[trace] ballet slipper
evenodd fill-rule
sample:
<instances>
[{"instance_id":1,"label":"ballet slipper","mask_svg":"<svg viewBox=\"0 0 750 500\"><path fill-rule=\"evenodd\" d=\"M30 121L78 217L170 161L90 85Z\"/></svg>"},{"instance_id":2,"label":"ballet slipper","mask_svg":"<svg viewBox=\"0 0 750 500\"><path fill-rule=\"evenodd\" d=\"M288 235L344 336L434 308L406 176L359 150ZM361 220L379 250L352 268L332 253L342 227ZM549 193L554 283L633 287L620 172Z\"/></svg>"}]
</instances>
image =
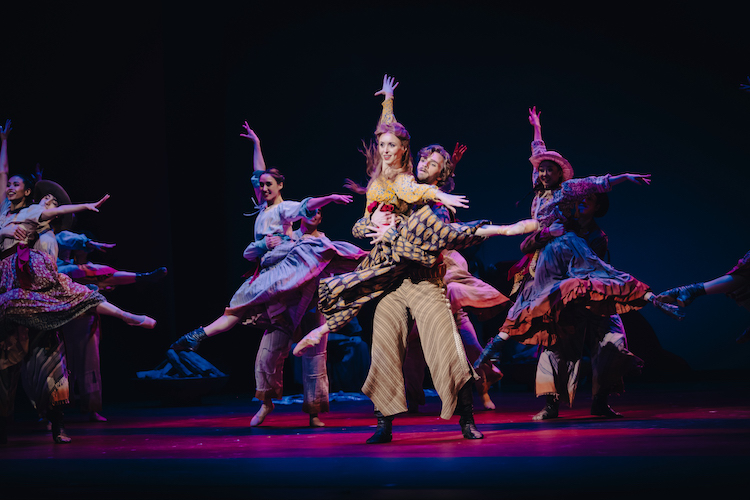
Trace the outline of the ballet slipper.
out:
<instances>
[{"instance_id":1,"label":"ballet slipper","mask_svg":"<svg viewBox=\"0 0 750 500\"><path fill-rule=\"evenodd\" d=\"M150 317L145 315L141 315L127 314L124 319L125 323L131 326L136 326L148 329L153 329L156 325L156 320Z\"/></svg>"},{"instance_id":2,"label":"ballet slipper","mask_svg":"<svg viewBox=\"0 0 750 500\"><path fill-rule=\"evenodd\" d=\"M481 392L482 403L485 410L494 410L497 408L487 392L483 392L482 394Z\"/></svg>"},{"instance_id":3,"label":"ballet slipper","mask_svg":"<svg viewBox=\"0 0 750 500\"><path fill-rule=\"evenodd\" d=\"M264 402L258 412L254 416L251 420L250 425L252 427L259 426L265 420L266 416L274 410L274 405L272 402L268 403Z\"/></svg>"},{"instance_id":4,"label":"ballet slipper","mask_svg":"<svg viewBox=\"0 0 750 500\"><path fill-rule=\"evenodd\" d=\"M310 414L309 417L309 427L319 428L320 427L324 427L326 424L319 419L318 414Z\"/></svg>"},{"instance_id":5,"label":"ballet slipper","mask_svg":"<svg viewBox=\"0 0 750 500\"><path fill-rule=\"evenodd\" d=\"M107 418L92 410L89 414L89 421L92 422L108 422Z\"/></svg>"}]
</instances>

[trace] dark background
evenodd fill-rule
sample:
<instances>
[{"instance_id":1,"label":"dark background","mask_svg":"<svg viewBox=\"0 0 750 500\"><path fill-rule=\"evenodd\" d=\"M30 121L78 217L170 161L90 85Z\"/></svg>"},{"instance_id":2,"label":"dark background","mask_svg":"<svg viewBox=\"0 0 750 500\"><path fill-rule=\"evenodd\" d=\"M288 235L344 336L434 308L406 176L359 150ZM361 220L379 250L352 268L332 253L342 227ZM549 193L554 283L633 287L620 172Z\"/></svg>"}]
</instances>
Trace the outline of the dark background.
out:
<instances>
[{"instance_id":1,"label":"dark background","mask_svg":"<svg viewBox=\"0 0 750 500\"><path fill-rule=\"evenodd\" d=\"M380 111L380 97L373 97L385 72L397 78L396 116L410 130L415 148L434 142L467 144L469 149L458 169L456 192L469 196L471 208L458 213L463 220L486 218L502 224L528 217L529 198L514 206L530 189L528 107L540 108L546 144L569 158L578 176L631 171L653 173L652 186L620 185L611 196L611 212L599 222L609 235L612 263L660 290L725 274L750 247L747 224L747 140L750 129L750 94L738 88L750 73L745 12L713 3L642 8L599 3L581 7L533 5L511 7L471 1L439 2L352 2L307 4L242 2L237 4L154 2L147 5L59 3L3 6L1 19L0 118L14 120L9 142L11 172L29 171L40 162L46 178L63 183L74 201L91 201L108 192L112 195L100 214L80 216L78 229L91 229L99 240L118 243L117 249L92 257L121 269L144 271L166 264L170 276L160 285L121 287L108 298L125 309L152 314L160 323L154 331L129 328L110 318L104 318L103 369L109 398L126 389L135 372L155 367L174 338L219 316L249 266L240 254L252 237L251 194L252 146L238 135L246 119L261 137L267 163L286 173L286 199L339 192L345 176L365 182L361 140L369 140ZM648 308L643 311L664 346L700 370L747 368L750 351L733 340L748 324L748 313L721 296L702 298L688 308L688 317L680 324ZM255 349L260 331L239 327L203 345L201 353L230 374L241 389L252 391ZM326 208L323 229L333 239L351 239L349 228L362 212L362 198L350 206ZM496 238L483 246L479 254L485 264L519 259L518 238Z\"/></svg>"}]
</instances>

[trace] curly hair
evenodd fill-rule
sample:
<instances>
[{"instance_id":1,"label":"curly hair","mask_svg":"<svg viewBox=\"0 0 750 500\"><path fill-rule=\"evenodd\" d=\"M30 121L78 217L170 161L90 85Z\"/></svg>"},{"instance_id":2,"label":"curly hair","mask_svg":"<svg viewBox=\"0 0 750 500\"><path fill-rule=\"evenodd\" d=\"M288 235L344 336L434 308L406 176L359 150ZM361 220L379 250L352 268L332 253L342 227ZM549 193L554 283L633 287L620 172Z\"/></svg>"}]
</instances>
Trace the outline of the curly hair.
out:
<instances>
[{"instance_id":1,"label":"curly hair","mask_svg":"<svg viewBox=\"0 0 750 500\"><path fill-rule=\"evenodd\" d=\"M432 153L438 153L444 159L437 185L443 191L449 193L453 190L455 184L453 177L455 170L455 165L453 164L451 156L444 147L438 144L432 144L421 149L418 154L420 159L429 157Z\"/></svg>"}]
</instances>

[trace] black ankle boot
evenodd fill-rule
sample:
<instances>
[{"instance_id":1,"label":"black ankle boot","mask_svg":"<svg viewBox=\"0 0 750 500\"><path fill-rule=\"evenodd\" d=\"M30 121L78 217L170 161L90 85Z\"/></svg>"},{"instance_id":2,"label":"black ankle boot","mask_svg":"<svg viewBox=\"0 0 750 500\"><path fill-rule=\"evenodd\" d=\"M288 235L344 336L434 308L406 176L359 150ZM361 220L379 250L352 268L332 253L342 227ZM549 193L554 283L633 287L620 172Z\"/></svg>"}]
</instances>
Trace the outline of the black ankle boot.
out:
<instances>
[{"instance_id":1,"label":"black ankle boot","mask_svg":"<svg viewBox=\"0 0 750 500\"><path fill-rule=\"evenodd\" d=\"M366 440L366 444L373 444L388 443L392 441L392 422L394 418L393 416L384 416L380 411L376 410L374 413L377 418L377 427L375 433L370 438Z\"/></svg>"},{"instance_id":2,"label":"black ankle boot","mask_svg":"<svg viewBox=\"0 0 750 500\"><path fill-rule=\"evenodd\" d=\"M674 288L659 294L659 297L670 303L675 303L680 306L684 307L689 305L696 298L706 294L703 282Z\"/></svg>"},{"instance_id":3,"label":"black ankle boot","mask_svg":"<svg viewBox=\"0 0 750 500\"><path fill-rule=\"evenodd\" d=\"M457 404L455 413L460 416L459 423L461 427L463 437L466 439L482 439L484 436L476 427L474 419L473 410L472 381L465 384L459 391L457 397Z\"/></svg>"},{"instance_id":4,"label":"black ankle boot","mask_svg":"<svg viewBox=\"0 0 750 500\"><path fill-rule=\"evenodd\" d=\"M144 282L153 283L157 282L162 279L167 275L167 267L161 267L149 273L136 273L135 278L135 282Z\"/></svg>"},{"instance_id":5,"label":"black ankle boot","mask_svg":"<svg viewBox=\"0 0 750 500\"><path fill-rule=\"evenodd\" d=\"M47 416L50 421L53 441L57 444L64 444L69 443L73 440L66 433L63 422L63 414L62 410L58 408L54 408L47 412Z\"/></svg>"},{"instance_id":6,"label":"black ankle boot","mask_svg":"<svg viewBox=\"0 0 750 500\"><path fill-rule=\"evenodd\" d=\"M201 327L183 336L171 345L170 348L176 351L197 351L198 348L201 341L208 337L207 336L203 328Z\"/></svg>"},{"instance_id":7,"label":"black ankle boot","mask_svg":"<svg viewBox=\"0 0 750 500\"><path fill-rule=\"evenodd\" d=\"M607 418L622 418L623 415L613 410L608 404L608 395L604 394L598 394L593 396L591 410L591 415L600 416Z\"/></svg>"},{"instance_id":8,"label":"black ankle boot","mask_svg":"<svg viewBox=\"0 0 750 500\"><path fill-rule=\"evenodd\" d=\"M500 333L489 341L483 350L478 359L474 362L473 366L476 371L483 363L488 362L494 359L499 359L505 340L500 337Z\"/></svg>"},{"instance_id":9,"label":"black ankle boot","mask_svg":"<svg viewBox=\"0 0 750 500\"><path fill-rule=\"evenodd\" d=\"M532 420L538 421L556 418L559 416L559 398L555 395L546 395L546 405L542 410L532 417Z\"/></svg>"}]
</instances>

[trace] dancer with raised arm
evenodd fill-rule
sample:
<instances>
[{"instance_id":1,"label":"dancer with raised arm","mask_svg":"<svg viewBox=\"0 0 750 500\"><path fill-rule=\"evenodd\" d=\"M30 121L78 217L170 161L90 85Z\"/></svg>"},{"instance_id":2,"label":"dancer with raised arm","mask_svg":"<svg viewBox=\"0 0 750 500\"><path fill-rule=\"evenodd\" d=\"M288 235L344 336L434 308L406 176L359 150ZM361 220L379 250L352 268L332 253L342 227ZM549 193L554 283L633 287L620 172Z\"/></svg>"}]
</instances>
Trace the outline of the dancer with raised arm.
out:
<instances>
[{"instance_id":1,"label":"dancer with raised arm","mask_svg":"<svg viewBox=\"0 0 750 500\"><path fill-rule=\"evenodd\" d=\"M510 338L528 344L554 345L558 337L565 334L564 325L559 322L565 307L575 301L576 306L585 307L594 314L608 316L639 309L649 303L678 319L683 316L678 309L658 301L648 285L605 263L590 249L585 240L572 231L566 230L565 224L573 215L578 204L592 194L608 192L616 185L627 181L648 186L651 181L650 174L637 174L631 173L574 179L572 165L556 151L548 151L542 138L540 114L535 107L529 110L529 121L535 130L532 145L532 183L536 194L532 202L532 215L539 223L541 229L540 238L550 239L543 247L522 261L525 278L518 296L498 334L487 345L475 365L497 356L504 341Z\"/></svg>"},{"instance_id":2,"label":"dancer with raised arm","mask_svg":"<svg viewBox=\"0 0 750 500\"><path fill-rule=\"evenodd\" d=\"M326 317L326 324L307 335L295 350L295 355L318 343L323 335L340 328L355 316L365 302L380 297L373 321L372 360L369 373L362 390L373 402L378 423L375 433L365 442L369 444L386 443L392 441L392 422L394 415L407 411L402 364L411 320L415 321L419 330L431 333L422 339L422 346L437 391L442 401L441 417L448 420L454 413L458 414L463 438L480 440L483 436L474 423L470 381L477 377L466 357L445 292L441 254L443 250L456 249L480 243L487 236L535 230L536 221L509 226L493 226L484 221L469 223L444 223L425 203L436 200L452 210L467 205L465 197L447 194L433 185L418 184L413 176L409 133L399 122L378 124L375 133L377 142L366 149L367 171L370 178L366 191L367 201L364 217L353 227L353 235L360 237L371 237L374 248L354 272L321 281L319 292L321 309Z\"/></svg>"},{"instance_id":3,"label":"dancer with raised arm","mask_svg":"<svg viewBox=\"0 0 750 500\"><path fill-rule=\"evenodd\" d=\"M37 204L31 204L31 195L34 190L33 180L27 176L15 175L8 179L6 188L0 201L0 247L2 254L0 265L0 391L0 441L5 441L7 416L12 412L18 381L22 379L25 389L38 411L46 414L52 425L53 440L57 443L70 442L62 422L62 406L68 402L69 392L63 345L55 330L89 310L119 318L130 325L153 329L156 322L150 317L127 312L108 302L98 293L71 281L66 275L57 272L56 264L52 257L35 246L39 243L37 237L55 217L82 211L99 211L99 207L108 199L108 195L96 203L57 206L64 193L57 184L50 181L40 181L37 191L42 200Z\"/></svg>"},{"instance_id":4,"label":"dancer with raised arm","mask_svg":"<svg viewBox=\"0 0 750 500\"><path fill-rule=\"evenodd\" d=\"M354 268L366 252L346 242L333 242L324 236L295 239L292 228L294 222L315 217L317 209L331 203L344 204L352 202L352 196L336 194L313 198L306 198L300 202L284 200L281 193L286 179L276 168L267 169L258 137L245 121L243 137L249 139L254 145L252 182L256 198L260 202L254 229L254 241L244 250L244 257L251 261L258 260L259 264L256 274L243 283L232 298L224 314L205 327L200 327L177 340L170 348L177 350L195 350L201 341L229 330L241 322L267 327L260 344L255 363L256 397L262 401L261 408L251 421L251 426L259 426L274 407L272 399L281 397L283 388L283 364L290 350L294 335L316 292L320 278L336 272L345 272ZM319 401L305 401L304 410L310 413L310 426L319 426L318 411L328 411L328 391L305 387L305 395L317 393ZM324 381L326 365L315 362L326 350L322 346L322 352L313 351L305 358L317 367L309 370L324 372L304 379Z\"/></svg>"},{"instance_id":5,"label":"dancer with raised arm","mask_svg":"<svg viewBox=\"0 0 750 500\"><path fill-rule=\"evenodd\" d=\"M447 295L469 363L474 363L483 349L467 311L481 312L485 321L510 306L510 300L490 285L468 273L468 263L457 250L447 250L442 255L446 268L444 280ZM417 183L435 186L447 193L453 192L456 166L468 148L457 143L451 156L442 145L434 144L422 148L418 154L419 160L414 170ZM417 411L418 405L425 403L423 386L426 366L418 329L413 325L409 335L404 367L407 403L410 412ZM496 409L489 395L489 388L502 377L502 372L489 362L477 368L478 378L475 385L485 409ZM374 95L383 95L384 99L380 123L392 123L396 121L394 110L394 91L398 84L394 79L385 75L382 89ZM430 209L445 223L455 222L455 215L440 202L429 202Z\"/></svg>"}]
</instances>

